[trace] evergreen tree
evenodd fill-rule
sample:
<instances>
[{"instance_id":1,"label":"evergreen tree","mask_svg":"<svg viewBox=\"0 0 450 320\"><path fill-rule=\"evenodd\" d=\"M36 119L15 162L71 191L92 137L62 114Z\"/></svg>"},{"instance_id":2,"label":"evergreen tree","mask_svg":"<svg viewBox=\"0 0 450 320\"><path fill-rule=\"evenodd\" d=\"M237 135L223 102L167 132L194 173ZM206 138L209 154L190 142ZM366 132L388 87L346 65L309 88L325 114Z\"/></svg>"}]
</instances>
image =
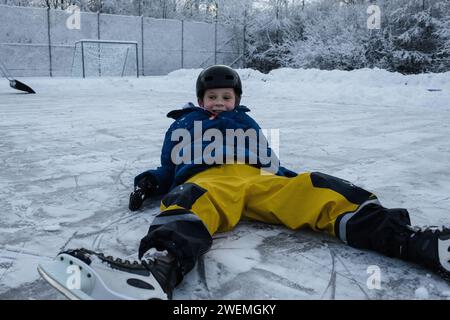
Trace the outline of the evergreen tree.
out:
<instances>
[{"instance_id":1,"label":"evergreen tree","mask_svg":"<svg viewBox=\"0 0 450 320\"><path fill-rule=\"evenodd\" d=\"M428 71L431 69L433 61L433 54L436 52L439 45L439 39L437 35L438 21L431 16L430 9L423 11L419 8L417 3L412 2L406 6L398 9L393 12L391 16L391 25L393 32L393 41L394 47L393 54L393 67L400 72L405 73L418 73Z\"/></svg>"}]
</instances>

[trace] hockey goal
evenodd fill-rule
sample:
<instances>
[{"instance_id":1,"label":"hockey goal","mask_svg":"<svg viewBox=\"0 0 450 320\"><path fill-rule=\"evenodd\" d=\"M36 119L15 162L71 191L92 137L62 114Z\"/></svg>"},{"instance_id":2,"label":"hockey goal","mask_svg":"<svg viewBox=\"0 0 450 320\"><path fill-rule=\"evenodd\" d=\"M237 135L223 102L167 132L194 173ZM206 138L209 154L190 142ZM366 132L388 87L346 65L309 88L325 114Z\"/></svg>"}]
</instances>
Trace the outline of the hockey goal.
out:
<instances>
[{"instance_id":1,"label":"hockey goal","mask_svg":"<svg viewBox=\"0 0 450 320\"><path fill-rule=\"evenodd\" d=\"M85 39L76 42L73 55L72 70L71 69L72 76L89 77L101 77L108 76L115 77L134 76L139 77L138 43L131 41L97 40Z\"/></svg>"}]
</instances>

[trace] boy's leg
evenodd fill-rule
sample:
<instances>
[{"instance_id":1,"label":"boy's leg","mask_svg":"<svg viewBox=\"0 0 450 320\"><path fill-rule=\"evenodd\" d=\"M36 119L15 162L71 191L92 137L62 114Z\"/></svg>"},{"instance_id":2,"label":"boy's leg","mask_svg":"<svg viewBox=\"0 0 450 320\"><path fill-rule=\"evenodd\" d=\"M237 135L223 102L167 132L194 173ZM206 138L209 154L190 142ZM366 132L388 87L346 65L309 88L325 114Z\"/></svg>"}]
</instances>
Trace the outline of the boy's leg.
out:
<instances>
[{"instance_id":1,"label":"boy's leg","mask_svg":"<svg viewBox=\"0 0 450 320\"><path fill-rule=\"evenodd\" d=\"M222 166L209 169L193 177L185 183L171 190L161 201L161 212L153 221L146 236L141 241L139 252L141 258L146 251L153 247L159 250L166 250L177 258L181 266L179 280L193 268L199 256L206 252L212 244L212 235L217 231L224 231L232 229L239 221L244 207L245 178L238 176L230 166Z\"/></svg>"},{"instance_id":2,"label":"boy's leg","mask_svg":"<svg viewBox=\"0 0 450 320\"><path fill-rule=\"evenodd\" d=\"M357 248L373 250L391 257L395 257L424 264L436 270L444 270L450 279L450 252L450 230L416 232L410 226L409 213L404 209L389 209L382 207L375 195L344 180L318 172L300 174L296 177L289 178L272 175L261 175L259 169L243 165L227 165L210 169L195 176L185 184L173 190L162 201L162 212L154 221L150 227L148 235L141 241L140 256L151 247L171 252L181 264L180 278L193 268L199 256L208 250L212 243L212 235L217 231L230 230L238 223L242 215L247 218L265 222L283 224L292 229L307 227L336 236L349 245Z\"/></svg>"},{"instance_id":3,"label":"boy's leg","mask_svg":"<svg viewBox=\"0 0 450 320\"><path fill-rule=\"evenodd\" d=\"M409 215L406 209L387 209L381 206L370 205L355 213L350 213L342 216L338 221L341 237L343 241L356 248L369 249L379 252L388 256L398 258L420 264L438 273L445 279L450 281L450 229L447 227L425 227L423 228L411 226Z\"/></svg>"},{"instance_id":4,"label":"boy's leg","mask_svg":"<svg viewBox=\"0 0 450 320\"><path fill-rule=\"evenodd\" d=\"M272 222L277 220L289 227L295 229L307 226L315 230L321 230L337 237L349 245L357 248L373 250L388 256L399 258L421 264L441 273L445 278L450 279L450 228L429 228L423 229L411 227L410 217L406 209L387 209L381 205L375 195L344 180L318 172L300 174L294 178L284 178L273 176L255 176L251 193L247 195L249 200L244 216L258 220Z\"/></svg>"},{"instance_id":5,"label":"boy's leg","mask_svg":"<svg viewBox=\"0 0 450 320\"><path fill-rule=\"evenodd\" d=\"M248 198L250 199L244 216L258 220L265 221L277 220L292 229L308 227L314 230L323 231L339 238L346 243L354 247L374 250L390 256L400 256L400 248L405 239L403 235L408 230L406 226L410 224L408 212L404 209L387 209L382 207L375 195L345 180L317 172L301 174L293 178L285 178L273 176L254 176L255 186Z\"/></svg>"},{"instance_id":6,"label":"boy's leg","mask_svg":"<svg viewBox=\"0 0 450 320\"><path fill-rule=\"evenodd\" d=\"M385 208L379 204L370 204L354 212L347 213L338 217L336 224L337 234L342 241L352 246L357 248L373 250L388 256L407 259L407 245L408 239L411 234L409 227L411 223L408 211L400 208L390 209Z\"/></svg>"},{"instance_id":7,"label":"boy's leg","mask_svg":"<svg viewBox=\"0 0 450 320\"><path fill-rule=\"evenodd\" d=\"M354 185L348 181L318 172L304 173L292 178L288 178L271 175L255 175L252 179L252 187L247 194L248 202L244 216L253 219L266 222L278 222L292 229L307 227L319 231L324 231L331 235L340 237L336 222L342 216L348 213L354 213L369 205L379 205L379 201L374 194Z\"/></svg>"}]
</instances>

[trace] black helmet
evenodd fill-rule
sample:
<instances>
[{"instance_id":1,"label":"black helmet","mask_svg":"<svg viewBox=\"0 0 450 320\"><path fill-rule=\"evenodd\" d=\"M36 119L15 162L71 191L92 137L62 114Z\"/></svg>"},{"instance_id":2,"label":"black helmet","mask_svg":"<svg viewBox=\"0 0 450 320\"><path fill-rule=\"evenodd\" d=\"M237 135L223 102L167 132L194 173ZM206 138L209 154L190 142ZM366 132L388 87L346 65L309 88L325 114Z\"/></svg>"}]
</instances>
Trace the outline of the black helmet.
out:
<instances>
[{"instance_id":1,"label":"black helmet","mask_svg":"<svg viewBox=\"0 0 450 320\"><path fill-rule=\"evenodd\" d=\"M237 72L230 67L225 65L213 65L203 70L199 75L197 79L196 86L196 92L198 98L202 99L204 94L205 90L209 89L218 88L233 88L239 99L242 94L242 86L240 78Z\"/></svg>"}]
</instances>

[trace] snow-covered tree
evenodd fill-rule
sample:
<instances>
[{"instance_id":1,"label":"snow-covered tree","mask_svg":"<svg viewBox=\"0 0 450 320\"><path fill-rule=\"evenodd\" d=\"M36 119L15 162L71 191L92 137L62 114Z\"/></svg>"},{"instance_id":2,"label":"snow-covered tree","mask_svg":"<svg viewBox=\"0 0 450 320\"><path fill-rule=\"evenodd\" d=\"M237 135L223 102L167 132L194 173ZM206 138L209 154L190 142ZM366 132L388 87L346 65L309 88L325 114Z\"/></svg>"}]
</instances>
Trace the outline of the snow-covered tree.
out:
<instances>
[{"instance_id":1,"label":"snow-covered tree","mask_svg":"<svg viewBox=\"0 0 450 320\"><path fill-rule=\"evenodd\" d=\"M450 70L450 1L441 1L434 4L431 8L431 15L438 20L437 25L437 29L435 33L439 37L439 42L437 46L437 50L434 57L433 70L431 71L438 72L444 72Z\"/></svg>"},{"instance_id":2,"label":"snow-covered tree","mask_svg":"<svg viewBox=\"0 0 450 320\"><path fill-rule=\"evenodd\" d=\"M417 3L411 2L405 6L397 9L391 15L391 22L390 26L392 31L394 49L392 54L394 67L398 71L406 73L414 73L423 72L430 69L433 61L433 54L437 49L439 42L437 34L437 29L438 21L430 15L430 9L421 11Z\"/></svg>"},{"instance_id":3,"label":"snow-covered tree","mask_svg":"<svg viewBox=\"0 0 450 320\"><path fill-rule=\"evenodd\" d=\"M234 39L244 51L247 65L266 72L279 67L297 67L347 70L365 67L376 67L406 73L429 72L441 72L450 70L450 0L257 0L63 0L0 0L9 5L34 6L64 9L73 4L77 5L84 11L163 18L203 21L213 23L227 24L235 29ZM368 30L367 25L367 7L374 4L381 8L381 29Z\"/></svg>"},{"instance_id":4,"label":"snow-covered tree","mask_svg":"<svg viewBox=\"0 0 450 320\"><path fill-rule=\"evenodd\" d=\"M272 69L288 65L289 61L289 44L296 39L302 34L302 20L298 18L299 13L296 9L298 8L298 4L294 2L283 1L279 0L269 0L264 8L253 8L255 13L252 17L255 19L248 23L247 32L247 65L264 72L268 72Z\"/></svg>"},{"instance_id":5,"label":"snow-covered tree","mask_svg":"<svg viewBox=\"0 0 450 320\"><path fill-rule=\"evenodd\" d=\"M307 9L303 14L301 20L302 33L297 33L297 37L289 39L289 61L291 66L308 68L312 67L324 69L335 69L335 68L347 70L364 66L365 64L364 49L361 40L361 33L364 32L363 23L365 22L364 17L356 8L349 8L339 2L332 1L328 2L321 2Z\"/></svg>"}]
</instances>

